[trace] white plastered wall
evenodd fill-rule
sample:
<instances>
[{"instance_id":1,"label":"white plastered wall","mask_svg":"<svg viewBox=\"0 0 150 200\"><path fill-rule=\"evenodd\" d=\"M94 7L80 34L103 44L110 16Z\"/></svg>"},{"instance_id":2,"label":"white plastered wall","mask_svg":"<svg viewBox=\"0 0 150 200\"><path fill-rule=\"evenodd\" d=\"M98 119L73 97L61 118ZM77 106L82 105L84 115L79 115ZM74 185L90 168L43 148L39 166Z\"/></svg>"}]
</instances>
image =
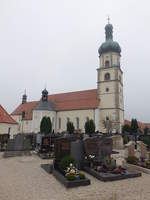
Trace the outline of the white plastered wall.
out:
<instances>
[{"instance_id":1,"label":"white plastered wall","mask_svg":"<svg viewBox=\"0 0 150 200\"><path fill-rule=\"evenodd\" d=\"M69 118L69 119L74 125L76 130L77 126L76 126L77 124L76 119L78 116L79 120L79 129L84 132L84 126L88 116L89 119L92 119L97 123L99 115L98 117L98 115L96 110L94 109L91 109L87 110L77 110L67 111L63 111L57 112L57 130L58 132L65 131L66 131L67 118ZM61 121L61 127L59 130L59 123L58 121L60 117ZM98 128L98 123L97 125L96 123L96 128Z\"/></svg>"},{"instance_id":2,"label":"white plastered wall","mask_svg":"<svg viewBox=\"0 0 150 200\"><path fill-rule=\"evenodd\" d=\"M9 128L10 130L10 132L9 133L12 138L14 134L15 135L17 132L17 124L2 123L0 123L0 124L0 134L8 134Z\"/></svg>"}]
</instances>

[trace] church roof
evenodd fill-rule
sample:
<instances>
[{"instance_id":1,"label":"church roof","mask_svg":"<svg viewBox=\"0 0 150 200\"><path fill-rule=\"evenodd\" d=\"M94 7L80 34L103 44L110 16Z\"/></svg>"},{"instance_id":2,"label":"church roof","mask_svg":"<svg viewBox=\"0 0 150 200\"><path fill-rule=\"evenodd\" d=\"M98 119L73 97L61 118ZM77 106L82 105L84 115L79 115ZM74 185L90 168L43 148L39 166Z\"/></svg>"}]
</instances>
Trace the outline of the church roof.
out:
<instances>
[{"instance_id":1,"label":"church roof","mask_svg":"<svg viewBox=\"0 0 150 200\"><path fill-rule=\"evenodd\" d=\"M56 111L81 110L90 109L94 109L98 108L99 102L98 98L97 89L90 89L92 90L77 91L73 92L63 93L48 95L48 101L55 105ZM28 102L24 104L19 105L12 113L12 115L21 115L24 110L25 112L25 119L28 120L32 120L32 112L40 102L41 101L34 101L32 102Z\"/></svg>"},{"instance_id":2,"label":"church roof","mask_svg":"<svg viewBox=\"0 0 150 200\"><path fill-rule=\"evenodd\" d=\"M52 111L56 111L55 105L49 101L44 101L40 100L39 104L33 109L36 110L41 110Z\"/></svg>"},{"instance_id":3,"label":"church roof","mask_svg":"<svg viewBox=\"0 0 150 200\"><path fill-rule=\"evenodd\" d=\"M0 123L4 123L13 124L17 124L17 123L7 112L0 104Z\"/></svg>"},{"instance_id":4,"label":"church roof","mask_svg":"<svg viewBox=\"0 0 150 200\"><path fill-rule=\"evenodd\" d=\"M31 101L33 102L29 102L22 104L21 104L10 114L13 115L22 115L22 112L26 111L25 112L25 119L27 120L31 120L32 118L32 110L38 105L39 101Z\"/></svg>"}]
</instances>

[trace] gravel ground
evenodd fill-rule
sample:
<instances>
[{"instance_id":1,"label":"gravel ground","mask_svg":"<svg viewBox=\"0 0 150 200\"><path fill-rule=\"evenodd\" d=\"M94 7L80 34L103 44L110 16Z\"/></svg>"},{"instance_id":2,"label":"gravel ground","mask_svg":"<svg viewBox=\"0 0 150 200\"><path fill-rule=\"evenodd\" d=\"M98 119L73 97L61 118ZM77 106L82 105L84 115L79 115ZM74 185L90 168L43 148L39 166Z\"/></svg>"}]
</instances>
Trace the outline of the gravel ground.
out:
<instances>
[{"instance_id":1,"label":"gravel ground","mask_svg":"<svg viewBox=\"0 0 150 200\"><path fill-rule=\"evenodd\" d=\"M87 186L78 187L78 188L67 189L56 180L53 176L46 173L40 166L40 164L45 163L49 163L49 160L42 160L38 157L36 155L30 156L19 157L3 159L0 153L0 200L150 200L150 175L142 174L142 177L125 180L113 182L109 182L105 183L98 180L89 175L85 174L91 179L91 185Z\"/></svg>"}]
</instances>

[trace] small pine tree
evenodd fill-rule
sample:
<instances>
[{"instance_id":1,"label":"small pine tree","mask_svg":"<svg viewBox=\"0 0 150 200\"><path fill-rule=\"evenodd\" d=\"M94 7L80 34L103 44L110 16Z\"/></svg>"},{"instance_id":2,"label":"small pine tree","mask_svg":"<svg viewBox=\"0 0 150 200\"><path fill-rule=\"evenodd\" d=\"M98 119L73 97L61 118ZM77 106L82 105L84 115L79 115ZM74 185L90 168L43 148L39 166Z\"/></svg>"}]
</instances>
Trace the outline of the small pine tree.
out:
<instances>
[{"instance_id":1,"label":"small pine tree","mask_svg":"<svg viewBox=\"0 0 150 200\"><path fill-rule=\"evenodd\" d=\"M95 124L93 120L91 119L92 120L87 120L85 123L85 127L84 125L85 129L85 133L90 135L94 133L95 133Z\"/></svg>"},{"instance_id":2,"label":"small pine tree","mask_svg":"<svg viewBox=\"0 0 150 200\"><path fill-rule=\"evenodd\" d=\"M40 131L43 135L44 133L45 135L46 125L47 127L46 122L47 121L45 116L44 116L41 121L40 126Z\"/></svg>"},{"instance_id":3,"label":"small pine tree","mask_svg":"<svg viewBox=\"0 0 150 200\"><path fill-rule=\"evenodd\" d=\"M136 119L132 119L131 122L131 130L133 133L137 133L138 129L139 128L138 123Z\"/></svg>"},{"instance_id":4,"label":"small pine tree","mask_svg":"<svg viewBox=\"0 0 150 200\"><path fill-rule=\"evenodd\" d=\"M93 120L91 118L90 123L90 134L95 133L95 124Z\"/></svg>"},{"instance_id":5,"label":"small pine tree","mask_svg":"<svg viewBox=\"0 0 150 200\"><path fill-rule=\"evenodd\" d=\"M68 121L67 124L67 131L69 134L73 134L74 132L74 127L73 122Z\"/></svg>"},{"instance_id":6,"label":"small pine tree","mask_svg":"<svg viewBox=\"0 0 150 200\"><path fill-rule=\"evenodd\" d=\"M50 118L51 117L48 117L44 116L41 121L40 128L40 132L43 134L50 134L52 129L52 124Z\"/></svg>"},{"instance_id":7,"label":"small pine tree","mask_svg":"<svg viewBox=\"0 0 150 200\"><path fill-rule=\"evenodd\" d=\"M52 130L52 125L50 117L47 117L47 123L46 134L50 134Z\"/></svg>"},{"instance_id":8,"label":"small pine tree","mask_svg":"<svg viewBox=\"0 0 150 200\"><path fill-rule=\"evenodd\" d=\"M85 133L88 134L89 134L90 130L90 126L89 119L85 122L84 129L85 127Z\"/></svg>"},{"instance_id":9,"label":"small pine tree","mask_svg":"<svg viewBox=\"0 0 150 200\"><path fill-rule=\"evenodd\" d=\"M132 119L131 122L131 129L133 136L134 134L135 140L135 148L137 148L137 135L138 127L139 129L138 123L136 119Z\"/></svg>"}]
</instances>

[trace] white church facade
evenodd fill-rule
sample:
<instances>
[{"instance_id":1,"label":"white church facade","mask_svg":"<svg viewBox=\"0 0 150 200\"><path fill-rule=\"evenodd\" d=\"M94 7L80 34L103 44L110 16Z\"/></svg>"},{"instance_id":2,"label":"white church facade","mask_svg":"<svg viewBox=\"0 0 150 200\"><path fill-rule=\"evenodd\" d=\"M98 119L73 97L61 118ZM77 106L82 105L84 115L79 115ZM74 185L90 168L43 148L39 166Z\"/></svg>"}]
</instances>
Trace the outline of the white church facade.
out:
<instances>
[{"instance_id":1,"label":"white church facade","mask_svg":"<svg viewBox=\"0 0 150 200\"><path fill-rule=\"evenodd\" d=\"M107 132L102 122L109 120L113 123L113 132L121 132L121 128L124 123L124 109L123 86L123 73L120 65L121 49L118 43L113 40L113 27L109 22L105 27L105 34L106 38L104 44L103 42L98 51L99 55L99 66L97 70L97 87L96 89L57 94L48 95L48 92L45 88L42 92L42 96L40 100L36 101L28 102L26 94L23 95L22 102L11 114L14 120L16 120L18 124L18 128L17 132L29 133L34 132L36 133L40 131L40 122L44 116L48 116L51 118L53 130L56 132L66 131L66 125L68 121L72 121L74 123L75 129L84 132L84 126L87 119L93 119L96 126L96 130L103 132Z\"/></svg>"}]
</instances>

